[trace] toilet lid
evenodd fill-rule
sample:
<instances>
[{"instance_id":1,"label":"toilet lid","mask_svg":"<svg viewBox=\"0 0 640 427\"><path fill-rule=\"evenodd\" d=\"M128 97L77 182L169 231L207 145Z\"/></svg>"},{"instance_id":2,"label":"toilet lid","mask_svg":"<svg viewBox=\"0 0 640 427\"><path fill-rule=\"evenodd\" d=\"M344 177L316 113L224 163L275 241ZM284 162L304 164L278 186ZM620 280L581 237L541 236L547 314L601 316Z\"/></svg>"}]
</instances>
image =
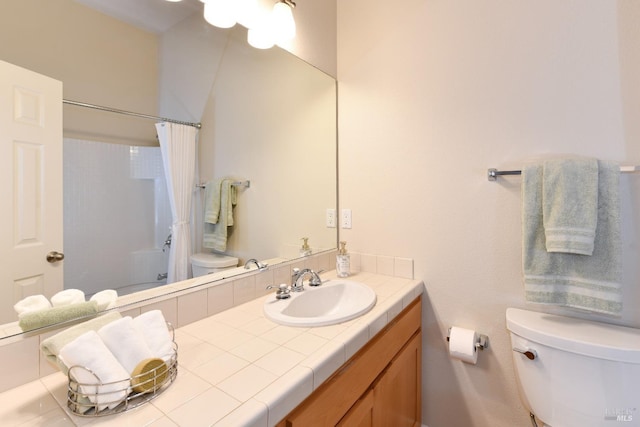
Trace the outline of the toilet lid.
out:
<instances>
[{"instance_id":1,"label":"toilet lid","mask_svg":"<svg viewBox=\"0 0 640 427\"><path fill-rule=\"evenodd\" d=\"M192 264L200 267L211 268L217 268L234 267L238 265L238 258L232 257L226 255L210 253L199 253L192 255L191 260Z\"/></svg>"},{"instance_id":2,"label":"toilet lid","mask_svg":"<svg viewBox=\"0 0 640 427\"><path fill-rule=\"evenodd\" d=\"M525 339L551 347L570 352L603 359L636 364L640 363L640 329L574 318L536 312L508 307L506 313L507 329Z\"/></svg>"}]
</instances>

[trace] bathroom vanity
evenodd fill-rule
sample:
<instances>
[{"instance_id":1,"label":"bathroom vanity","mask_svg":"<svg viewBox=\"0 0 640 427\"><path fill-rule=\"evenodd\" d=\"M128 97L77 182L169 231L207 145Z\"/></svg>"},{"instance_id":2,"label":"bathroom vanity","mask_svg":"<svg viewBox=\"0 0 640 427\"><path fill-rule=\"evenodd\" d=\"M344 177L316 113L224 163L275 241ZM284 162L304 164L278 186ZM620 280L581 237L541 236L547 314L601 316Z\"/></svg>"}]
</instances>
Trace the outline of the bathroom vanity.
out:
<instances>
[{"instance_id":1,"label":"bathroom vanity","mask_svg":"<svg viewBox=\"0 0 640 427\"><path fill-rule=\"evenodd\" d=\"M275 324L263 315L264 299L275 298L274 294L263 296L177 328L175 338L178 345L178 375L174 383L159 396L141 407L125 413L100 417L100 425L119 427L125 425L176 426L278 427L320 425L382 425L406 426L420 425L421 297L424 287L422 281L361 271L349 278L371 286L377 297L376 305L367 313L353 320L330 326L303 328ZM37 425L52 424L69 426L84 425L91 420L70 414L66 407L67 378L58 372L0 394L0 401L7 403L0 410L0 418L6 426L30 423ZM335 271L323 275L323 279L335 277Z\"/></svg>"},{"instance_id":2,"label":"bathroom vanity","mask_svg":"<svg viewBox=\"0 0 640 427\"><path fill-rule=\"evenodd\" d=\"M349 360L307 399L279 423L277 427L328 426L417 426L421 425L421 298L418 298Z\"/></svg>"}]
</instances>

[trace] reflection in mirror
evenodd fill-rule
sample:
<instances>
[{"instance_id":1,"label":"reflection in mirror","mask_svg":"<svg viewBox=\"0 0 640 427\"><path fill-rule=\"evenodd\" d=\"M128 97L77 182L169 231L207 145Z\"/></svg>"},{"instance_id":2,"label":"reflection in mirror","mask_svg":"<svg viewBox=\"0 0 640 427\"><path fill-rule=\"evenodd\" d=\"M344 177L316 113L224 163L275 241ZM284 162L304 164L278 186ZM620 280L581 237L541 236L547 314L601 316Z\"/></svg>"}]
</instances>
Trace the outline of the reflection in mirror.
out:
<instances>
[{"instance_id":1,"label":"reflection in mirror","mask_svg":"<svg viewBox=\"0 0 640 427\"><path fill-rule=\"evenodd\" d=\"M246 30L238 26L230 30L218 30L203 22L201 9L162 34L149 33L88 9L73 0L38 1L22 0L4 10L5 19L0 19L0 35L24 41L28 46L3 44L0 58L62 81L66 98L151 114L160 109L163 116L202 123L199 139L199 181L203 183L225 177L252 182L250 188L240 189L225 252L243 263L249 259L290 259L298 256L302 237L308 237L313 252L336 248L337 229L325 227L325 210L336 206L336 80L277 47L263 52L246 44ZM162 276L166 271L166 246L169 223L162 171L158 171L159 149L143 145L156 145L154 122L65 106L64 115L65 234L65 288L82 288L88 296L106 287L124 293L164 283ZM92 49L78 47L79 29L83 40L95 40L109 33L108 48L100 49L101 67L114 69L105 75L98 70L80 75L70 70L82 69L83 61L89 66L95 59L76 58L71 55ZM202 191L194 186L194 252L211 252L202 248ZM151 61L157 69L140 69L139 61L129 67L123 57L110 57L126 50L132 61L154 54L147 46L157 46L158 57ZM124 31L144 32L140 50L136 52L132 34ZM149 94L137 85L147 85L144 74L161 93ZM15 323L16 313L0 312L1 323ZM20 16L29 16L29 23L21 26L8 22ZM194 65L203 62L215 65L206 72ZM127 75L140 82L131 87ZM124 93L121 99L111 99L113 93ZM194 52L189 46L209 46ZM120 176L104 176L118 169ZM185 54L192 60L175 61ZM17 332L11 324L4 331ZM28 52L38 57L29 59Z\"/></svg>"}]
</instances>

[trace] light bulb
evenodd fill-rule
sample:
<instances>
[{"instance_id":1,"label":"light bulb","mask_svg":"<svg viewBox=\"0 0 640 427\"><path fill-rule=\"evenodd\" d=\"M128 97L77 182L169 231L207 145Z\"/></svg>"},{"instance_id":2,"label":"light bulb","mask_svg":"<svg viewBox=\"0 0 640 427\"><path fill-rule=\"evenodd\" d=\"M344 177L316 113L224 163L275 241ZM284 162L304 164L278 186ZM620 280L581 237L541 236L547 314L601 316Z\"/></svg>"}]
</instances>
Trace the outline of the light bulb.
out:
<instances>
[{"instance_id":1,"label":"light bulb","mask_svg":"<svg viewBox=\"0 0 640 427\"><path fill-rule=\"evenodd\" d=\"M272 34L270 30L269 21L264 21L258 23L252 28L249 29L247 35L247 40L250 45L255 48L260 49L268 49L274 46L274 42Z\"/></svg>"},{"instance_id":2,"label":"light bulb","mask_svg":"<svg viewBox=\"0 0 640 427\"><path fill-rule=\"evenodd\" d=\"M277 43L285 42L294 38L296 34L296 27L292 12L291 6L281 1L274 5L271 15L271 23L273 35Z\"/></svg>"},{"instance_id":3,"label":"light bulb","mask_svg":"<svg viewBox=\"0 0 640 427\"><path fill-rule=\"evenodd\" d=\"M221 28L228 28L233 27L236 23L234 3L234 0L206 0L204 8L204 17L206 21L215 26Z\"/></svg>"}]
</instances>

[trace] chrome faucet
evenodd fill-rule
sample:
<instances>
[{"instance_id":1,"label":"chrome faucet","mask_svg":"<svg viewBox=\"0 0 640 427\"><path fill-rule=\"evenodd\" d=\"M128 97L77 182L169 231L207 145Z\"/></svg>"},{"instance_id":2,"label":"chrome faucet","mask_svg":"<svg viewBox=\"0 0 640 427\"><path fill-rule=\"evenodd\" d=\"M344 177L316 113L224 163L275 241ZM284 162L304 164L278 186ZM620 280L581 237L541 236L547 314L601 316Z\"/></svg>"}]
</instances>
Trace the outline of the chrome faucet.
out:
<instances>
[{"instance_id":1,"label":"chrome faucet","mask_svg":"<svg viewBox=\"0 0 640 427\"><path fill-rule=\"evenodd\" d=\"M262 263L258 261L254 258L252 258L247 261L246 262L244 266L245 269L250 269L250 265L253 263L255 263L256 267L261 271L263 271L267 269L268 267L268 265L264 263Z\"/></svg>"},{"instance_id":2,"label":"chrome faucet","mask_svg":"<svg viewBox=\"0 0 640 427\"><path fill-rule=\"evenodd\" d=\"M318 273L308 268L301 270L298 267L293 269L291 290L295 292L299 292L304 290L303 280L306 275L310 275L311 277L308 283L311 286L318 286L322 284L322 281L319 276Z\"/></svg>"}]
</instances>

